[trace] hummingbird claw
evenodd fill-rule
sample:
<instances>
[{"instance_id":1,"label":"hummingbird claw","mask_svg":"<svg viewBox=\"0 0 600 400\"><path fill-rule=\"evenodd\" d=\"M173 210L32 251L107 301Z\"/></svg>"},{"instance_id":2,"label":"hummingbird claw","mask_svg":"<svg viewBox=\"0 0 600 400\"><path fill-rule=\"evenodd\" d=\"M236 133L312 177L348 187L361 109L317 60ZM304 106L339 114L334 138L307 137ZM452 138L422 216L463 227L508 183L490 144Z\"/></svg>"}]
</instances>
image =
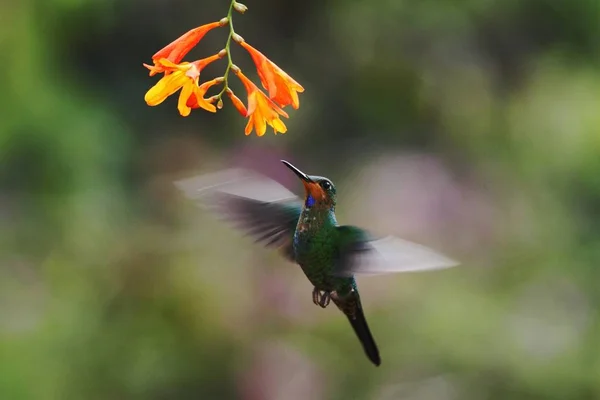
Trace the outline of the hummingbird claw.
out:
<instances>
[{"instance_id":1,"label":"hummingbird claw","mask_svg":"<svg viewBox=\"0 0 600 400\"><path fill-rule=\"evenodd\" d=\"M322 308L326 308L329 304L331 300L330 292L324 292L319 303L319 304Z\"/></svg>"},{"instance_id":2,"label":"hummingbird claw","mask_svg":"<svg viewBox=\"0 0 600 400\"><path fill-rule=\"evenodd\" d=\"M330 292L326 291L321 291L319 290L315 287L312 294L313 300L313 304L321 306L319 307L325 308L330 304L331 298Z\"/></svg>"},{"instance_id":3,"label":"hummingbird claw","mask_svg":"<svg viewBox=\"0 0 600 400\"><path fill-rule=\"evenodd\" d=\"M315 287L312 292L313 302L315 305L319 305L319 303L320 291Z\"/></svg>"}]
</instances>

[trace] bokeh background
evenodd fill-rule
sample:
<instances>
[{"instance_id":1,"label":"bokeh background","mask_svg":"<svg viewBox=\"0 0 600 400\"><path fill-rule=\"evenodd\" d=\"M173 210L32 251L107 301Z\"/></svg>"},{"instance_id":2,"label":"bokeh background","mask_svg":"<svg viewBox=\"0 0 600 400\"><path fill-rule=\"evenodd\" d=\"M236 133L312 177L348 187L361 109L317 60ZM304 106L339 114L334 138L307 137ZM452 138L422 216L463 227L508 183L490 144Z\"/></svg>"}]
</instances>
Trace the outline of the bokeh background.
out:
<instances>
[{"instance_id":1,"label":"bokeh background","mask_svg":"<svg viewBox=\"0 0 600 400\"><path fill-rule=\"evenodd\" d=\"M291 111L286 135L243 136L244 121L228 102L216 116L199 110L186 119L178 116L175 97L152 109L143 102L144 93L155 81L141 65L156 51L190 28L221 18L229 8L226 0L24 0L0 2L0 53L2 57L0 119L0 399L15 399L316 399L600 399L600 4L597 0L309 1L247 0L248 13L235 16L236 30L304 85L300 110ZM332 307L322 310L311 303L312 288L299 269L206 214L175 192L173 180L233 166L256 169L296 191L302 189L293 175L278 162L284 157L309 173L329 176L337 185L339 222L361 225L378 234L394 234L435 248L463 262L461 267L437 272L358 278L367 316L384 360L378 369L370 365L346 320ZM190 57L205 57L224 47L225 29L209 33ZM256 78L249 56L234 47L234 62ZM215 62L203 76L217 76L225 66Z\"/></svg>"}]
</instances>

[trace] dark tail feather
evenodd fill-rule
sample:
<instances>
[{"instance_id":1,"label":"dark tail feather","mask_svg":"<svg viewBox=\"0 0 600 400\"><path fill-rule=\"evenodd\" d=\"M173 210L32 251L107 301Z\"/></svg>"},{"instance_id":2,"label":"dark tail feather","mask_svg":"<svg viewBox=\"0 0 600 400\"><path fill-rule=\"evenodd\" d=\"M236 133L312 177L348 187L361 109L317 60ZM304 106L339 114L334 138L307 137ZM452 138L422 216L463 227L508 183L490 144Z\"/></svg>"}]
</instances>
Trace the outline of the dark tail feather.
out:
<instances>
[{"instance_id":1,"label":"dark tail feather","mask_svg":"<svg viewBox=\"0 0 600 400\"><path fill-rule=\"evenodd\" d=\"M360 341L368 358L377 366L381 365L381 361L378 348L370 331L361 307L359 306L355 313L355 317L354 320L351 316L347 315L348 319Z\"/></svg>"}]
</instances>

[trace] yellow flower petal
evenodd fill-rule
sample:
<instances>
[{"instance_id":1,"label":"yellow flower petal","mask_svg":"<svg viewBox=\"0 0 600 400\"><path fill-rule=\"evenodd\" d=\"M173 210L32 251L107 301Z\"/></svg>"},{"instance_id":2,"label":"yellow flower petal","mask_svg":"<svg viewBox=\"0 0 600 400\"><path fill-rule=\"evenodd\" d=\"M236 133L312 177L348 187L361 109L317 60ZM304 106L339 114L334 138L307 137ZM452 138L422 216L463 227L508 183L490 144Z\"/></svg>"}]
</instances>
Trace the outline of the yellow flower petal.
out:
<instances>
[{"instance_id":1,"label":"yellow flower petal","mask_svg":"<svg viewBox=\"0 0 600 400\"><path fill-rule=\"evenodd\" d=\"M258 106L257 108L252 116L255 121L255 124L256 132L258 136L262 136L265 134L266 130L266 122L265 118L262 114L261 110Z\"/></svg>"},{"instance_id":2,"label":"yellow flower petal","mask_svg":"<svg viewBox=\"0 0 600 400\"><path fill-rule=\"evenodd\" d=\"M188 79L182 71L177 71L169 75L165 76L158 81L156 85L149 89L144 98L146 102L149 106L155 106L161 104L166 98L174 93L182 87Z\"/></svg>"},{"instance_id":3,"label":"yellow flower petal","mask_svg":"<svg viewBox=\"0 0 600 400\"><path fill-rule=\"evenodd\" d=\"M206 90L202 90L202 88L196 86L194 93L195 93L196 101L198 106L203 109L207 111L215 113L216 109L215 105L209 102L203 97L206 92Z\"/></svg>"},{"instance_id":4,"label":"yellow flower petal","mask_svg":"<svg viewBox=\"0 0 600 400\"><path fill-rule=\"evenodd\" d=\"M221 78L216 78L212 80L205 82L199 86L196 87L194 91L196 102L195 106L200 107L207 111L215 113L217 109L214 104L213 104L203 97L209 89L213 86L219 84L223 82L223 78L219 77ZM196 84L197 86L197 78L196 80Z\"/></svg>"},{"instance_id":5,"label":"yellow flower petal","mask_svg":"<svg viewBox=\"0 0 600 400\"><path fill-rule=\"evenodd\" d=\"M182 70L186 70L190 68L191 66L189 62L184 62L180 64L176 64L165 58L161 58L163 59L158 60L158 64L159 64L165 67L175 69Z\"/></svg>"},{"instance_id":6,"label":"yellow flower petal","mask_svg":"<svg viewBox=\"0 0 600 400\"><path fill-rule=\"evenodd\" d=\"M276 119L271 120L269 124L273 127L275 133L276 135L278 131L282 133L284 133L287 131L287 127L283 122L278 116Z\"/></svg>"},{"instance_id":7,"label":"yellow flower petal","mask_svg":"<svg viewBox=\"0 0 600 400\"><path fill-rule=\"evenodd\" d=\"M290 90L290 94L292 101L292 106L294 109L298 109L299 107L299 99L297 91L293 89Z\"/></svg>"},{"instance_id":8,"label":"yellow flower petal","mask_svg":"<svg viewBox=\"0 0 600 400\"><path fill-rule=\"evenodd\" d=\"M191 108L187 106L188 99L194 91L195 85L196 84L188 79L185 85L183 85L178 101L178 108L179 112L183 117L187 117L191 112Z\"/></svg>"},{"instance_id":9,"label":"yellow flower petal","mask_svg":"<svg viewBox=\"0 0 600 400\"><path fill-rule=\"evenodd\" d=\"M251 134L253 127L253 122L252 118L249 118L248 122L245 128L245 135L247 136Z\"/></svg>"}]
</instances>

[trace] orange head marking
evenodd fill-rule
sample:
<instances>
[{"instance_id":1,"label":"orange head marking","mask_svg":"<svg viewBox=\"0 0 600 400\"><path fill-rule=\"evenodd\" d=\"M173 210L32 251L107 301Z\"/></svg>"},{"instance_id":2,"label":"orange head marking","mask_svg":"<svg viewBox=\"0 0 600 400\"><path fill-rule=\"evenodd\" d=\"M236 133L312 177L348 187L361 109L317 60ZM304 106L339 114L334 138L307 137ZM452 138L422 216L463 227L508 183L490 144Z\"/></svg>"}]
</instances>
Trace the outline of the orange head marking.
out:
<instances>
[{"instance_id":1,"label":"orange head marking","mask_svg":"<svg viewBox=\"0 0 600 400\"><path fill-rule=\"evenodd\" d=\"M322 202L326 200L327 196L326 192L323 189L318 183L314 182L303 182L306 197L310 196L317 202Z\"/></svg>"}]
</instances>

